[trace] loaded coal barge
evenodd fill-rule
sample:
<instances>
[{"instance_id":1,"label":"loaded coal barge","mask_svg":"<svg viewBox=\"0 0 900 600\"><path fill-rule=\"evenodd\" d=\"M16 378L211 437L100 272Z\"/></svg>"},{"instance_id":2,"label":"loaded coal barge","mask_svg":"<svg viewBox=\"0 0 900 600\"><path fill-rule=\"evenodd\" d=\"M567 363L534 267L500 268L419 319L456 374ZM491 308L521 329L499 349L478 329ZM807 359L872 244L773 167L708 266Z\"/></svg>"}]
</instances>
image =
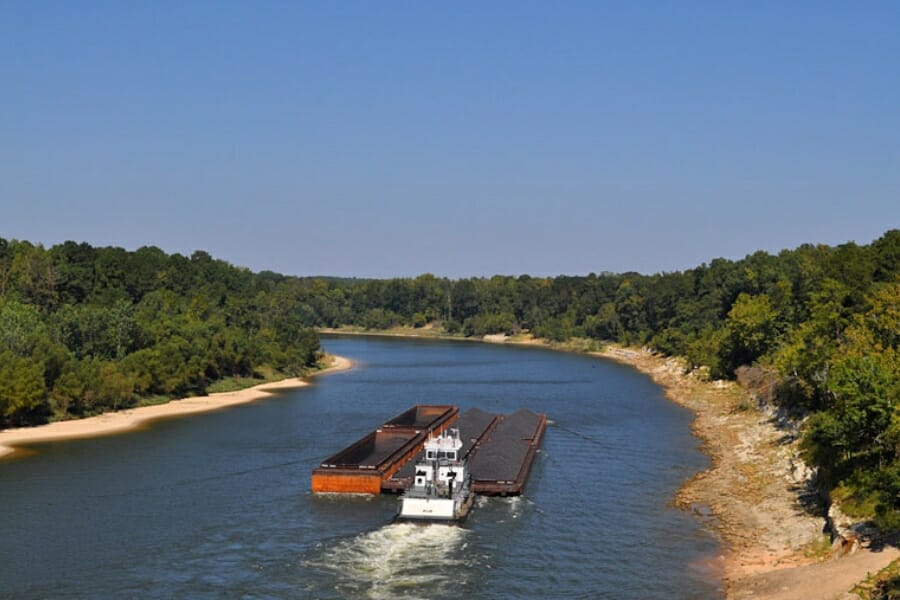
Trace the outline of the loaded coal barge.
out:
<instances>
[{"instance_id":1,"label":"loaded coal barge","mask_svg":"<svg viewBox=\"0 0 900 600\"><path fill-rule=\"evenodd\" d=\"M547 416L524 409L508 415L492 414L473 407L460 415L458 407L447 405L416 405L393 418L374 431L323 461L312 473L312 491L318 493L354 493L358 494L403 493L398 519L456 521L464 518L476 494L492 496L513 496L522 494L546 428ZM448 512L449 503L436 501L451 499L454 509Z\"/></svg>"}]
</instances>

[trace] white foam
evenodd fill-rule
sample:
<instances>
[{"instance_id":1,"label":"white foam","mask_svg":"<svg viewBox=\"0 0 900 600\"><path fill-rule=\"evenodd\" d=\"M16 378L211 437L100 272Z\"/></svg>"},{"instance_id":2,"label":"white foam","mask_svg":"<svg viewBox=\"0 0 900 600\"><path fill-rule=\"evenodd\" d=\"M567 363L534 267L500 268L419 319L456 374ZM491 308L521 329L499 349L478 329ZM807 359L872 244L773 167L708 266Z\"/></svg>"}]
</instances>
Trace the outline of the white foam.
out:
<instances>
[{"instance_id":1,"label":"white foam","mask_svg":"<svg viewBox=\"0 0 900 600\"><path fill-rule=\"evenodd\" d=\"M390 598L425 598L460 582L461 572L465 571L460 551L467 531L456 526L397 523L342 541L324 551L320 557L308 564L331 572L337 579L336 588L373 599Z\"/></svg>"},{"instance_id":2,"label":"white foam","mask_svg":"<svg viewBox=\"0 0 900 600\"><path fill-rule=\"evenodd\" d=\"M515 496L513 497L505 498L501 499L508 505L510 513L513 519L518 518L522 513L524 507L524 503L521 496Z\"/></svg>"}]
</instances>

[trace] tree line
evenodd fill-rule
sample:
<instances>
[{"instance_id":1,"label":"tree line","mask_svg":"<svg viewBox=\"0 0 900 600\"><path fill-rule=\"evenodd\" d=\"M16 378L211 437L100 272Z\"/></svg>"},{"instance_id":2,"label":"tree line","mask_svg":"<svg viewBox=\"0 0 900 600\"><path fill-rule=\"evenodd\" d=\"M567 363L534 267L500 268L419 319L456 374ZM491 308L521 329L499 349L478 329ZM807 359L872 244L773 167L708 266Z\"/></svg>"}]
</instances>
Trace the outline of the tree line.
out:
<instances>
[{"instance_id":1,"label":"tree line","mask_svg":"<svg viewBox=\"0 0 900 600\"><path fill-rule=\"evenodd\" d=\"M210 384L227 378L296 375L316 363L320 344L315 330L302 325L300 314L281 278L267 273L255 274L198 252L187 257L148 246L133 252L113 247L97 248L69 241L46 249L40 245L0 238L0 426L32 425L56 419L86 416L158 399L205 393Z\"/></svg>"}]
</instances>

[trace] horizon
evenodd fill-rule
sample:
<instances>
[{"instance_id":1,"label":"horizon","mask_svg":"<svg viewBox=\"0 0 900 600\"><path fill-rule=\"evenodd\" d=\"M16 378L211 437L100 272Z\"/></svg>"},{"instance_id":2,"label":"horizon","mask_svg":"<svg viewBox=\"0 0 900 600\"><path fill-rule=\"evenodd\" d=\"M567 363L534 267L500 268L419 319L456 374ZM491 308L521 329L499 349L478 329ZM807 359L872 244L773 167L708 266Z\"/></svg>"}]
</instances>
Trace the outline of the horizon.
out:
<instances>
[{"instance_id":1,"label":"horizon","mask_svg":"<svg viewBox=\"0 0 900 600\"><path fill-rule=\"evenodd\" d=\"M449 6L308 3L300 6L176 5L133 6L95 2L50 7L10 1L0 28L0 131L6 143L0 146L0 237L53 245L68 240L133 249L146 245L189 256L197 248L234 265L291 275L375 279L433 274L454 279L518 273L541 277L609 272L652 274L688 270L719 257L729 260L811 244L868 243L900 225L900 80L899 4L724 7L713 3L611 7L577 2L555 10L535 3Z\"/></svg>"},{"instance_id":2,"label":"horizon","mask_svg":"<svg viewBox=\"0 0 900 600\"><path fill-rule=\"evenodd\" d=\"M170 256L178 254L189 259L194 252L207 252L213 260L223 261L236 269L245 269L254 273L271 272L281 276L305 279L373 280L412 279L424 276L431 276L441 279L457 280L468 279L489 279L493 277L516 278L524 277L543 278L603 276L620 276L635 273L645 277L674 273L680 273L708 265L715 260L725 260L737 262L759 252L764 252L771 256L775 256L784 251L792 251L804 245L823 245L833 248L847 244L855 244L859 246L868 246L893 230L889 228L871 240L864 242L849 240L835 244L827 244L823 242L804 242L790 248L782 248L776 251L758 249L739 257L713 257L688 267L667 271L644 272L636 271L594 271L582 273L496 273L484 275L472 275L450 276L428 271L406 275L368 276L347 276L322 273L297 274L281 272L266 268L254 269L248 266L234 263L200 248L196 248L187 252L176 252L151 244L146 244L136 247L128 247L112 245L96 246L87 241L65 240L48 244L31 240L22 240L0 236L0 240L31 243L47 249L70 242L78 244L87 243L95 249L108 248L119 248L128 252L134 252L147 246L158 249Z\"/></svg>"}]
</instances>

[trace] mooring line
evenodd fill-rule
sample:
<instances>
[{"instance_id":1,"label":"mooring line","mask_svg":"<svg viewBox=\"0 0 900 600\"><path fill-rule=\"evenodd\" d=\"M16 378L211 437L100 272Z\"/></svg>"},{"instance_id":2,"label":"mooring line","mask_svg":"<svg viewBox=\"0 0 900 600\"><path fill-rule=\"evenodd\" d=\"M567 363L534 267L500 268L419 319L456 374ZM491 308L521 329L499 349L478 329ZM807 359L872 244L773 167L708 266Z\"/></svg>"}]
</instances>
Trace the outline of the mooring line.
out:
<instances>
[{"instance_id":1,"label":"mooring line","mask_svg":"<svg viewBox=\"0 0 900 600\"><path fill-rule=\"evenodd\" d=\"M555 422L552 427L560 430L582 439L592 444L604 447L605 448L609 448L609 444L596 438L580 432L563 426Z\"/></svg>"}]
</instances>

